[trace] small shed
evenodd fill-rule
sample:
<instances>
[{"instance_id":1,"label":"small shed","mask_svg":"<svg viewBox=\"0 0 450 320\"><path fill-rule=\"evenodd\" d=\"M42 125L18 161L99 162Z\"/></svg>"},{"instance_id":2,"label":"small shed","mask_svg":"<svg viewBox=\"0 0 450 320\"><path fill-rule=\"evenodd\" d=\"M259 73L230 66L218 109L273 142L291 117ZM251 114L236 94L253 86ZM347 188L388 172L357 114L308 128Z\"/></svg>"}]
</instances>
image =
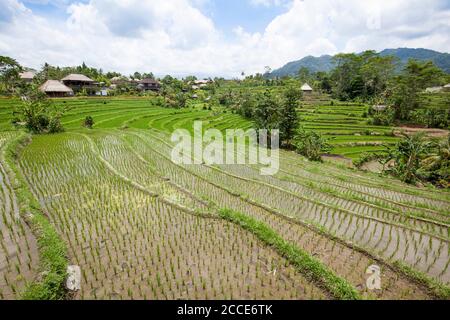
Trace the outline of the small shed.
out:
<instances>
[{"instance_id":1,"label":"small shed","mask_svg":"<svg viewBox=\"0 0 450 320\"><path fill-rule=\"evenodd\" d=\"M47 80L39 89L43 92L45 92L48 96L53 97L60 97L73 96L74 93L72 89L68 87L61 82L57 80Z\"/></svg>"},{"instance_id":2,"label":"small shed","mask_svg":"<svg viewBox=\"0 0 450 320\"><path fill-rule=\"evenodd\" d=\"M306 83L302 85L301 90L303 93L307 94L311 94L313 91L312 87L307 83Z\"/></svg>"}]
</instances>

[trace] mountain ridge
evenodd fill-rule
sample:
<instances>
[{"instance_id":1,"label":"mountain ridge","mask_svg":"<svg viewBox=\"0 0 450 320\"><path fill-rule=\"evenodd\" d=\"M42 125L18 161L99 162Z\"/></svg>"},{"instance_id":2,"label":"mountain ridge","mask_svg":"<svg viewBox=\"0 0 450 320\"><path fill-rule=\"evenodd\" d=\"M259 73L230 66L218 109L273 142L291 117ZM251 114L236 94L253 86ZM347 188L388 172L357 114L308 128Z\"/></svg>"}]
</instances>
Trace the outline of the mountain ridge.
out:
<instances>
[{"instance_id":1,"label":"mountain ridge","mask_svg":"<svg viewBox=\"0 0 450 320\"><path fill-rule=\"evenodd\" d=\"M403 67L407 62L411 58L423 61L431 61L434 63L446 73L450 73L450 54L423 48L399 48L395 49L385 49L379 52L378 53L382 56L392 55L398 58L399 68ZM333 55L324 55L317 57L309 55L299 60L289 62L282 67L273 71L267 75L270 78L296 75L300 69L300 68L305 67L312 72L317 72L322 71L327 72L332 70L334 66L332 59Z\"/></svg>"}]
</instances>

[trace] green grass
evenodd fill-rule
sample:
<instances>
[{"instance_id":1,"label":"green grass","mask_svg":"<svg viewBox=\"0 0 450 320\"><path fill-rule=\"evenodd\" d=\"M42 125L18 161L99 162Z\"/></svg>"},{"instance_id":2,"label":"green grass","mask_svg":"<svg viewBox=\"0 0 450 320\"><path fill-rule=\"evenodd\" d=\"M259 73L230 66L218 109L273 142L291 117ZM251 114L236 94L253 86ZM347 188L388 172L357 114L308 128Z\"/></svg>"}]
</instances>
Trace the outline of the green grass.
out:
<instances>
[{"instance_id":1,"label":"green grass","mask_svg":"<svg viewBox=\"0 0 450 320\"><path fill-rule=\"evenodd\" d=\"M411 278L416 280L417 282L422 283L428 287L438 298L445 300L450 300L450 287L449 287L438 282L419 271L415 270L401 262L397 261L398 262L394 262L394 266L402 272L407 275Z\"/></svg>"},{"instance_id":2,"label":"green grass","mask_svg":"<svg viewBox=\"0 0 450 320\"><path fill-rule=\"evenodd\" d=\"M30 223L34 234L37 240L39 251L41 278L28 286L22 296L23 299L32 300L57 300L64 299L66 294L64 283L66 278L67 262L67 251L65 245L52 225L44 215L38 202L28 188L26 182L16 164L16 160L18 157L18 150L26 144L29 140L30 136L22 134L10 142L6 149L5 160L11 170L10 174L15 176L15 184L14 188L18 201L21 215Z\"/></svg>"}]
</instances>

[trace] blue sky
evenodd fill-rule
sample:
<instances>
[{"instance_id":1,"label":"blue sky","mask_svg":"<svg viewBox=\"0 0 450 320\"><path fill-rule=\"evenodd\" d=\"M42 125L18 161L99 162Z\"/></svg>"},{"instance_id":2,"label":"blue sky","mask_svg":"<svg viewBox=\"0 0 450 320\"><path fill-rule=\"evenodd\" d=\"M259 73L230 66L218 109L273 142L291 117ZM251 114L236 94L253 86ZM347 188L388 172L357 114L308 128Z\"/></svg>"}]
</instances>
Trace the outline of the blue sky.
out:
<instances>
[{"instance_id":1,"label":"blue sky","mask_svg":"<svg viewBox=\"0 0 450 320\"><path fill-rule=\"evenodd\" d=\"M137 71L152 71L158 75L172 74L176 76L188 75L237 77L243 71L247 74L264 71L265 65L275 68L308 55L334 54L340 52L357 52L368 49L379 50L402 47L423 47L443 52L450 52L450 2L446 0L271 0L0 0L0 55L11 56L27 67L39 68L44 62L62 66L85 63L106 70L114 70L127 74Z\"/></svg>"},{"instance_id":2,"label":"blue sky","mask_svg":"<svg viewBox=\"0 0 450 320\"><path fill-rule=\"evenodd\" d=\"M208 2L200 8L203 12L213 19L219 29L230 37L232 34L232 30L238 26L240 26L250 32L263 32L266 26L277 16L287 11L289 9L284 5L271 5L267 6L254 4L250 1L236 0L218 0L213 2Z\"/></svg>"}]
</instances>

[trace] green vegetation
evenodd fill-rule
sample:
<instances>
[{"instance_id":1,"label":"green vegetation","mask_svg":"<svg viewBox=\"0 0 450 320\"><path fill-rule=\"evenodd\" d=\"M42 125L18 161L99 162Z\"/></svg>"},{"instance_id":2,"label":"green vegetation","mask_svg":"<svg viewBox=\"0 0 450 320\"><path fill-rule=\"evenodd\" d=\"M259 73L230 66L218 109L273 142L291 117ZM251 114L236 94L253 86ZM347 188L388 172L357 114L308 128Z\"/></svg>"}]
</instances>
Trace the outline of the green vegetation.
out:
<instances>
[{"instance_id":1,"label":"green vegetation","mask_svg":"<svg viewBox=\"0 0 450 320\"><path fill-rule=\"evenodd\" d=\"M196 83L194 76L178 79L168 76L159 79L161 89L157 92L141 92L136 83L115 72L105 73L85 65L62 68L45 65L31 84L18 81L18 72L23 69L13 60L0 57L1 91L13 96L0 98L0 189L1 236L5 239L0 249L6 258L4 272L0 278L0 298L49 299L234 299L428 299L449 297L450 269L450 193L433 185L449 188L450 156L449 139L430 139L423 134L398 136L396 125L413 121L425 126L447 128L449 118L447 94L429 95L422 92L426 86L443 84L449 78L431 63L410 61L403 70L397 70L394 58L367 51L360 55L344 54L336 56L334 70L312 73L304 67L293 77L270 79L260 74L249 76L242 80L211 79ZM235 129L280 130L279 171L272 176L260 175L266 164L183 165L172 161L173 144L169 135L178 128L192 132L194 121L203 121L203 129ZM114 82L110 97L81 98L87 92L82 89L76 97L47 99L37 89L41 81L51 78L59 79L69 73L82 73L106 85ZM389 175L366 173L322 160L324 154L352 159L357 168L372 160L384 159ZM64 287L68 263L81 266L81 291L68 294ZM382 290L371 290L367 284L368 268L374 264L382 270ZM314 92L301 94L300 87L306 81L314 87ZM130 79L154 78L153 74L135 72Z\"/></svg>"},{"instance_id":2,"label":"green vegetation","mask_svg":"<svg viewBox=\"0 0 450 320\"><path fill-rule=\"evenodd\" d=\"M313 131L305 131L304 129L300 129L297 133L294 140L294 144L296 151L304 156L310 160L315 161L322 161L321 155L328 152L332 149L327 140L325 140L321 134Z\"/></svg>"},{"instance_id":3,"label":"green vegetation","mask_svg":"<svg viewBox=\"0 0 450 320\"><path fill-rule=\"evenodd\" d=\"M17 103L13 113L14 118L11 122L15 125L24 125L25 128L31 132L36 134L41 133L56 133L64 131L63 127L61 124L60 119L65 109L55 107L52 102L43 93L36 90L30 90L29 94L23 97L23 101L21 103Z\"/></svg>"},{"instance_id":4,"label":"green vegetation","mask_svg":"<svg viewBox=\"0 0 450 320\"><path fill-rule=\"evenodd\" d=\"M394 119L403 121L412 119L411 118L412 113L420 107L420 94L426 87L430 87L446 83L447 77L444 73L431 62L421 62L410 60L401 74L392 78L388 95L389 96L388 100L392 103L394 111ZM432 120L429 124L433 124Z\"/></svg>"},{"instance_id":5,"label":"green vegetation","mask_svg":"<svg viewBox=\"0 0 450 320\"><path fill-rule=\"evenodd\" d=\"M20 86L19 74L22 70L22 68L17 61L9 57L4 56L0 56L0 94L4 95L8 95L13 94L17 91L17 87Z\"/></svg>"},{"instance_id":6,"label":"green vegetation","mask_svg":"<svg viewBox=\"0 0 450 320\"><path fill-rule=\"evenodd\" d=\"M397 143L395 147L389 150L389 154L385 160L386 163L392 160L394 161L393 165L389 167L386 171L391 174L398 177L403 181L409 183L420 181L429 181L446 188L450 187L450 137L446 140L436 142L425 138L424 134L409 135L403 134L403 139Z\"/></svg>"},{"instance_id":7,"label":"green vegetation","mask_svg":"<svg viewBox=\"0 0 450 320\"><path fill-rule=\"evenodd\" d=\"M170 133L177 128L191 129L194 120L203 120L206 128L252 127L251 122L221 106L204 111L202 102L188 101L187 108L175 109L158 106L157 99L92 98L88 99L54 99L54 104L68 109L61 120L67 132L53 135L37 135L15 158L26 184L45 207L45 219L57 232L66 245L71 264L80 265L82 272L82 290L73 296L80 299L108 298L113 297L159 299L186 297L191 298L256 298L311 299L336 298L433 298L429 291L430 283L419 283L408 273L388 267L396 261L400 261L444 286L448 280L447 262L448 216L449 196L444 191L413 188L388 178L362 174L324 163L309 162L292 152L280 150L280 172L271 178L258 175L259 165L223 166L186 166L174 164L170 159L171 150ZM365 286L367 266L382 263L383 291L370 291ZM228 224L217 216L215 208L231 208L245 223ZM26 297L53 290L31 286ZM114 286L108 288L108 280L115 271L126 276L115 278ZM82 124L88 115L96 121L89 131ZM146 279L131 266L153 271ZM99 283L106 291L93 290ZM260 240L269 241L271 247L266 247ZM128 260L119 253L127 251ZM133 257L146 257L138 261ZM52 242L58 238L48 237Z\"/></svg>"},{"instance_id":8,"label":"green vegetation","mask_svg":"<svg viewBox=\"0 0 450 320\"><path fill-rule=\"evenodd\" d=\"M92 129L94 125L94 119L90 116L86 116L85 120L84 121L84 127L89 128L87 129Z\"/></svg>"},{"instance_id":9,"label":"green vegetation","mask_svg":"<svg viewBox=\"0 0 450 320\"><path fill-rule=\"evenodd\" d=\"M63 299L66 293L64 285L67 267L67 257L66 246L57 233L54 226L50 222L44 215L40 206L33 195L29 190L26 182L16 164L16 162L20 156L19 149L24 147L29 140L29 136L22 134L10 142L6 150L5 161L11 169L14 176L16 185L14 187L20 209L20 213L23 218L30 222L38 243L40 262L40 267L41 277L33 283L28 286L22 296L22 298L32 300L56 300Z\"/></svg>"}]
</instances>

